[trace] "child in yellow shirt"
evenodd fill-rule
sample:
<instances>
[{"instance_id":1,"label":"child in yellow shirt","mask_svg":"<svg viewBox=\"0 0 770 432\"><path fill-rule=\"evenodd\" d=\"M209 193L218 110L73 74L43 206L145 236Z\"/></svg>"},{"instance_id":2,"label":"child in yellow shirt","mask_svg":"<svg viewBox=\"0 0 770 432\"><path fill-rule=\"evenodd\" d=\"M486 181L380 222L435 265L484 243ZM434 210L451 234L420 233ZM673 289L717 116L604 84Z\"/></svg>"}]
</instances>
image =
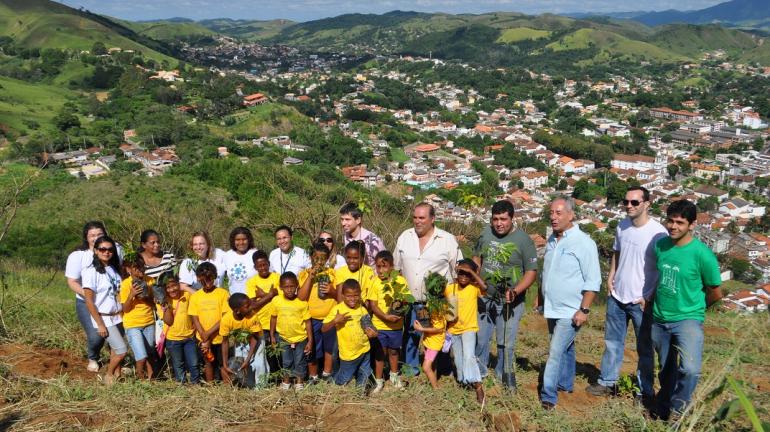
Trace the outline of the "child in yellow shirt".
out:
<instances>
[{"instance_id":1,"label":"child in yellow shirt","mask_svg":"<svg viewBox=\"0 0 770 432\"><path fill-rule=\"evenodd\" d=\"M224 289L216 287L215 283L217 272L215 265L208 262L203 262L196 268L196 276L202 288L191 295L188 313L191 317L201 349L201 354L204 360L204 378L209 382L213 382L219 373L222 365L221 348L222 338L219 334L220 323L222 316L230 309L227 303L230 293Z\"/></svg>"},{"instance_id":2,"label":"child in yellow shirt","mask_svg":"<svg viewBox=\"0 0 770 432\"><path fill-rule=\"evenodd\" d=\"M403 338L403 316L391 313L390 308L395 296L403 297L408 295L413 301L405 280L402 275L397 275L390 290L385 290L385 285L390 279L393 273L398 274L394 269L394 258L390 251L385 250L379 252L375 257L375 268L377 275L367 298L372 315L372 321L378 333L377 339L372 339L372 348L374 357L375 373L375 387L371 393L378 393L384 386L384 370L385 358L387 357L390 369L389 378L391 384L396 388L403 388L400 378L398 364Z\"/></svg>"},{"instance_id":3,"label":"child in yellow shirt","mask_svg":"<svg viewBox=\"0 0 770 432\"><path fill-rule=\"evenodd\" d=\"M424 334L423 341L423 345L425 349L424 354L424 360L422 366L423 370L428 378L433 390L438 388L436 372L433 369L433 363L439 351L442 350L445 339L446 331L446 319L442 313L430 315L431 323L431 327L423 327L418 320L414 321L413 326L415 330Z\"/></svg>"},{"instance_id":4,"label":"child in yellow shirt","mask_svg":"<svg viewBox=\"0 0 770 432\"><path fill-rule=\"evenodd\" d=\"M278 294L280 274L270 271L270 264L268 254L261 250L257 250L252 255L252 260L257 274L247 280L246 285L246 294L249 298L256 299L261 299L271 293ZM263 339L262 350L270 340L270 322L272 314L273 306L270 301L256 311L261 326L263 331ZM270 374L280 370L280 357L267 353L266 358Z\"/></svg>"},{"instance_id":5,"label":"child in yellow shirt","mask_svg":"<svg viewBox=\"0 0 770 432\"><path fill-rule=\"evenodd\" d=\"M355 376L357 386L365 386L368 379L371 374L370 351L369 338L377 338L377 331L371 324L370 317L361 300L361 287L355 279L348 279L341 284L343 302L334 306L330 312L324 320L322 331L327 331L335 327L337 331L340 362L340 366L335 378L335 384L340 385L345 385Z\"/></svg>"},{"instance_id":6,"label":"child in yellow shirt","mask_svg":"<svg viewBox=\"0 0 770 432\"><path fill-rule=\"evenodd\" d=\"M229 310L224 314L220 322L219 335L223 338L221 348L222 360L223 364L221 368L223 381L231 383L234 379L247 388L266 384L268 368L265 357L264 346L261 336L262 330L257 314L248 296L242 293L233 293L228 300ZM234 365L229 361L230 341L232 333L237 330L244 330L249 333L247 344L235 341L234 352L234 358L244 358L237 371L233 370ZM242 373L243 377L238 380L238 375Z\"/></svg>"},{"instance_id":7,"label":"child in yellow shirt","mask_svg":"<svg viewBox=\"0 0 770 432\"><path fill-rule=\"evenodd\" d=\"M272 301L273 307L270 328L271 345L280 344L282 351L282 367L284 371L281 387L285 391L291 388L291 377L296 378L295 390L302 390L304 386L304 378L307 371L307 357L312 352L313 342L313 334L310 319L310 314L307 302L300 300L297 296L299 283L295 274L291 272L286 272L281 275L279 282L283 295L274 297Z\"/></svg>"},{"instance_id":8,"label":"child in yellow shirt","mask_svg":"<svg viewBox=\"0 0 770 432\"><path fill-rule=\"evenodd\" d=\"M457 274L456 282L448 285L445 290L445 297L456 296L457 300L457 320L449 325L449 332L452 338L452 352L456 369L457 379L460 383L472 385L475 389L478 402L483 404L484 398L484 392L481 382L480 370L475 355L475 348L478 329L478 297L486 293L486 285L477 273L478 267L471 259L463 259L458 262L456 270Z\"/></svg>"},{"instance_id":9,"label":"child in yellow shirt","mask_svg":"<svg viewBox=\"0 0 770 432\"><path fill-rule=\"evenodd\" d=\"M369 292L373 283L376 278L372 268L364 264L364 260L366 256L365 245L363 241L353 240L344 247L344 256L346 261L346 265L336 270L337 303L342 303L341 283L348 279L353 279L357 281L361 288L361 298L365 300L369 297ZM368 303L363 305L368 308Z\"/></svg>"},{"instance_id":10,"label":"child in yellow shirt","mask_svg":"<svg viewBox=\"0 0 770 432\"><path fill-rule=\"evenodd\" d=\"M120 300L123 312L123 324L128 342L134 355L136 366L136 377L140 379L149 378L153 375L153 363L157 363L157 354L155 350L155 335L154 304L151 290L155 280L144 276L144 261L140 253L124 260L123 269L129 276L121 282L120 291Z\"/></svg>"},{"instance_id":11,"label":"child in yellow shirt","mask_svg":"<svg viewBox=\"0 0 770 432\"><path fill-rule=\"evenodd\" d=\"M178 276L167 277L165 286L166 294L166 303L157 305L158 313L164 321L164 332L166 336L165 346L170 355L172 368L175 380L181 383L186 382L186 374L189 374L189 382L197 385L200 381L200 373L198 365L199 360L192 321L188 313L191 294L181 290Z\"/></svg>"},{"instance_id":12,"label":"child in yellow shirt","mask_svg":"<svg viewBox=\"0 0 770 432\"><path fill-rule=\"evenodd\" d=\"M337 303L337 293L335 287L335 269L325 267L331 252L324 242L316 241L313 245L311 259L312 267L299 273L299 280L300 288L298 294L299 300L308 301L314 344L308 367L309 378L311 383L315 383L319 380L318 371L318 363L321 362L323 380L330 380L332 376L333 358L334 354L337 349L337 336L334 328L324 332L321 331L323 320Z\"/></svg>"}]
</instances>

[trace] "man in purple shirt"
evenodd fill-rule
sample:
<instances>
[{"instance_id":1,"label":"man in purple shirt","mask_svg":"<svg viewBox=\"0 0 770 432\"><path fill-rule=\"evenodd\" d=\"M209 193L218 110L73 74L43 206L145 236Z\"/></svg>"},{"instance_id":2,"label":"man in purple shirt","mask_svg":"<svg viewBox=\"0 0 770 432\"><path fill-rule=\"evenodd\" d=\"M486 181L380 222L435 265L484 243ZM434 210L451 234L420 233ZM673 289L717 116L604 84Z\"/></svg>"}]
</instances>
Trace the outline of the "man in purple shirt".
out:
<instances>
[{"instance_id":1,"label":"man in purple shirt","mask_svg":"<svg viewBox=\"0 0 770 432\"><path fill-rule=\"evenodd\" d=\"M350 242L356 240L363 241L365 246L366 251L365 264L374 267L374 258L379 251L386 250L383 241L376 235L362 227L362 219L363 213L355 203L350 202L340 208L340 221L343 229L343 233L344 246Z\"/></svg>"}]
</instances>

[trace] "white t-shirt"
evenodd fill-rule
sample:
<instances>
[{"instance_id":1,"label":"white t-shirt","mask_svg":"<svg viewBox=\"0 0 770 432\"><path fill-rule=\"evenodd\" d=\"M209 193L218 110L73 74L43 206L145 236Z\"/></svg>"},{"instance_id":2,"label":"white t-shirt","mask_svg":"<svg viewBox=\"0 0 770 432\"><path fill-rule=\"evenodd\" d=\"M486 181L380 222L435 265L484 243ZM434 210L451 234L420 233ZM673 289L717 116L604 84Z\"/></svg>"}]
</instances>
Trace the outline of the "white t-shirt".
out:
<instances>
[{"instance_id":1,"label":"white t-shirt","mask_svg":"<svg viewBox=\"0 0 770 432\"><path fill-rule=\"evenodd\" d=\"M119 294L121 279L118 273L114 271L111 267L107 267L104 273L98 273L93 266L90 266L82 271L82 279L81 283L84 289L89 289L94 292L94 303L100 314L121 312L122 307L118 299ZM116 314L114 315L102 315L102 319L106 327L114 326L122 322L122 315ZM97 324L92 316L91 321L94 328L97 328Z\"/></svg>"},{"instance_id":2,"label":"white t-shirt","mask_svg":"<svg viewBox=\"0 0 770 432\"><path fill-rule=\"evenodd\" d=\"M181 283L184 283L191 286L196 291L201 288L196 276L195 271L198 265L204 262L208 262L214 264L217 269L217 278L214 284L218 287L222 287L223 285L226 268L224 260L226 253L220 249L216 248L212 259L194 261L190 258L185 258L182 262L180 266L178 275Z\"/></svg>"},{"instance_id":3,"label":"white t-shirt","mask_svg":"<svg viewBox=\"0 0 770 432\"><path fill-rule=\"evenodd\" d=\"M69 255L66 263L65 272L65 278L76 280L82 284L82 274L85 269L91 266L94 254L92 250L76 250ZM117 247L119 257L122 262L123 248L118 244ZM85 300L81 295L76 294L76 299Z\"/></svg>"},{"instance_id":4,"label":"white t-shirt","mask_svg":"<svg viewBox=\"0 0 770 432\"><path fill-rule=\"evenodd\" d=\"M252 256L256 249L249 249L245 254L240 254L234 250L227 251L224 255L224 265L229 283L229 291L231 294L236 293L245 293L245 289L246 281L257 273L254 267Z\"/></svg>"},{"instance_id":5,"label":"white t-shirt","mask_svg":"<svg viewBox=\"0 0 770 432\"><path fill-rule=\"evenodd\" d=\"M334 269L338 269L347 266L346 260L345 259L342 255L338 254L336 254ZM327 266L331 266L330 265L331 258L328 262L327 260Z\"/></svg>"},{"instance_id":6,"label":"white t-shirt","mask_svg":"<svg viewBox=\"0 0 770 432\"><path fill-rule=\"evenodd\" d=\"M310 267L311 263L309 256L304 249L295 246L288 254L284 253L278 248L274 249L269 255L270 267L271 272L277 273L280 275L288 271L292 272L296 275L299 275L299 272Z\"/></svg>"},{"instance_id":7,"label":"white t-shirt","mask_svg":"<svg viewBox=\"0 0 770 432\"><path fill-rule=\"evenodd\" d=\"M399 237L395 248L393 252L395 268L399 269L406 280L408 288L417 301L426 301L424 282L425 276L430 272L438 273L446 277L449 283L454 282L454 268L456 264L463 256L456 240L455 236L439 228L435 228L431 237L423 250L419 249L419 239L413 227L403 232Z\"/></svg>"},{"instance_id":8,"label":"white t-shirt","mask_svg":"<svg viewBox=\"0 0 770 432\"><path fill-rule=\"evenodd\" d=\"M613 250L620 253L614 278L614 289L612 294L615 299L624 304L635 302L643 297L649 299L655 290L658 277L654 248L655 242L659 239L668 235L667 230L658 222L651 218L641 227L635 227L629 218L625 218L617 225L616 234Z\"/></svg>"}]
</instances>

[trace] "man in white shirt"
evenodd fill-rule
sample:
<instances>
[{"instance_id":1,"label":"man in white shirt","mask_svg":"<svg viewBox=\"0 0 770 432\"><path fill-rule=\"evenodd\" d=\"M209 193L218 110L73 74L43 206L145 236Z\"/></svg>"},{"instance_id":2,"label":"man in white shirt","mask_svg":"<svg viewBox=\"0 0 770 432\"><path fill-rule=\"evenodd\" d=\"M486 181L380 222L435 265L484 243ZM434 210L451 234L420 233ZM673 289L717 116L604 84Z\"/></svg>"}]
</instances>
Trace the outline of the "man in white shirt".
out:
<instances>
[{"instance_id":1,"label":"man in white shirt","mask_svg":"<svg viewBox=\"0 0 770 432\"><path fill-rule=\"evenodd\" d=\"M304 249L294 246L292 240L293 232L291 228L285 225L277 227L274 232L277 248L272 251L269 256L270 267L270 271L281 275L286 272L291 272L297 275L303 270L311 266L310 258Z\"/></svg>"},{"instance_id":2,"label":"man in white shirt","mask_svg":"<svg viewBox=\"0 0 770 432\"><path fill-rule=\"evenodd\" d=\"M642 187L632 187L626 192L625 199L621 202L627 214L627 218L620 222L617 228L608 278L608 293L605 330L605 349L602 359L600 376L597 383L588 386L586 392L598 396L614 394L623 358L628 322L632 322L637 340L637 350L638 356L637 375L643 403L648 404L654 396L653 383L653 351L651 337L651 301L654 294L658 276L654 251L655 242L669 233L659 222L649 217L650 195L648 190Z\"/></svg>"},{"instance_id":3,"label":"man in white shirt","mask_svg":"<svg viewBox=\"0 0 770 432\"><path fill-rule=\"evenodd\" d=\"M426 299L424 281L425 276L431 272L437 273L445 276L450 283L454 280L453 270L457 262L463 257L455 237L451 234L441 229L435 227L435 209L429 203L419 203L413 210L413 228L408 229L399 236L393 253L395 267L400 270L407 282L408 287L416 301L411 313L407 318L404 326L406 330L405 363L410 366L415 375L419 373L419 342L421 334L414 331L412 325L416 318L416 311L424 307Z\"/></svg>"}]
</instances>

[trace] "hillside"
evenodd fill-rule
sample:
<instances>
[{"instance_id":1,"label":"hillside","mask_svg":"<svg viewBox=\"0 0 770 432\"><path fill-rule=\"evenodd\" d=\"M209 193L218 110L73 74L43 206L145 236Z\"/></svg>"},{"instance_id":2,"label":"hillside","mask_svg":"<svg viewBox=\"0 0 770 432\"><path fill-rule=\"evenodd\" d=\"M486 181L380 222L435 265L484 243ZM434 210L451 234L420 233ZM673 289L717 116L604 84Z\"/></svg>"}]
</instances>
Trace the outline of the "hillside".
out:
<instances>
[{"instance_id":1,"label":"hillside","mask_svg":"<svg viewBox=\"0 0 770 432\"><path fill-rule=\"evenodd\" d=\"M95 42L100 41L108 47L118 47L128 50L140 51L147 57L160 61L164 60L172 61L165 46L161 43L146 37L136 34L133 30L114 22L107 18L84 11L77 10L49 0L0 0L0 36L11 36L18 45L28 47L51 48L66 48L82 50L89 50Z\"/></svg>"},{"instance_id":2,"label":"hillside","mask_svg":"<svg viewBox=\"0 0 770 432\"><path fill-rule=\"evenodd\" d=\"M702 23L713 23L717 22L726 23L738 23L746 21L770 18L770 2L763 0L732 0L708 8L692 11L683 12L676 10L670 10L658 12L653 12L639 15L632 18L637 21L652 26L676 22L697 24Z\"/></svg>"},{"instance_id":3,"label":"hillside","mask_svg":"<svg viewBox=\"0 0 770 432\"><path fill-rule=\"evenodd\" d=\"M61 107L70 99L74 99L78 94L60 86L48 85L36 83L34 84L6 77L0 76L0 125L7 126L16 131L34 129L48 125Z\"/></svg>"},{"instance_id":4,"label":"hillside","mask_svg":"<svg viewBox=\"0 0 770 432\"><path fill-rule=\"evenodd\" d=\"M241 39L248 40L259 41L275 37L279 32L295 23L289 20L273 20L267 21L247 20L213 19L199 21L198 24L214 32Z\"/></svg>"},{"instance_id":5,"label":"hillside","mask_svg":"<svg viewBox=\"0 0 770 432\"><path fill-rule=\"evenodd\" d=\"M562 51L594 48L598 48L599 52L594 59L599 60L608 56L613 57L658 62L687 61L687 57L673 53L657 46L642 41L632 40L615 33L592 29L581 29L545 46L556 52Z\"/></svg>"},{"instance_id":6,"label":"hillside","mask_svg":"<svg viewBox=\"0 0 770 432\"><path fill-rule=\"evenodd\" d=\"M145 36L159 41L168 42L174 42L180 39L203 36L212 36L217 33L201 24L191 21L169 20L162 20L147 22L135 22L120 20L119 22L132 30L139 35Z\"/></svg>"},{"instance_id":7,"label":"hillside","mask_svg":"<svg viewBox=\"0 0 770 432\"><path fill-rule=\"evenodd\" d=\"M740 57L759 46L756 38L747 33L730 29L717 25L699 25L675 24L662 27L649 41L655 45L685 56L697 58L700 53L720 49Z\"/></svg>"}]
</instances>

